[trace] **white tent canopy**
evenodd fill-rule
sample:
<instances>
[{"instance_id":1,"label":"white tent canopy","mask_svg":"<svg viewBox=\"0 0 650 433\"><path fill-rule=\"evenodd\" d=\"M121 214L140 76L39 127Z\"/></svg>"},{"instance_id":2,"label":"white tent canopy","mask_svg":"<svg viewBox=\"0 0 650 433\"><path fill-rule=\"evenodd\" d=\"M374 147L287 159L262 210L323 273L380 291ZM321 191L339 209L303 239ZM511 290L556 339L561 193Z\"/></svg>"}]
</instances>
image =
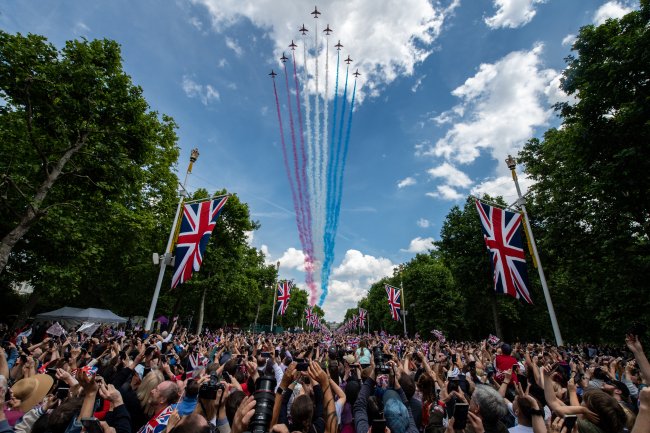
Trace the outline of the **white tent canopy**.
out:
<instances>
[{"instance_id":1,"label":"white tent canopy","mask_svg":"<svg viewBox=\"0 0 650 433\"><path fill-rule=\"evenodd\" d=\"M92 308L81 309L72 307L62 307L62 308L52 311L36 315L36 321L58 321L63 322L64 326L69 327L78 325L84 322L105 323L124 323L128 320L115 314L109 310Z\"/></svg>"}]
</instances>

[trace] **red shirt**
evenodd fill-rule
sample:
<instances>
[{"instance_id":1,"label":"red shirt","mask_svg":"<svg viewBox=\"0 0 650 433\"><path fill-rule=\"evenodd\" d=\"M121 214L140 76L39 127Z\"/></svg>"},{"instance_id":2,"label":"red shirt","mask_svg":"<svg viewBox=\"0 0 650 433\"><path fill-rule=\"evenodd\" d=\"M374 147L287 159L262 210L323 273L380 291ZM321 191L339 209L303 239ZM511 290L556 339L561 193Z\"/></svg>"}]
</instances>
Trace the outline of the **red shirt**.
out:
<instances>
[{"instance_id":1,"label":"red shirt","mask_svg":"<svg viewBox=\"0 0 650 433\"><path fill-rule=\"evenodd\" d=\"M512 367L518 363L516 359L509 355L497 355L495 360L495 364L497 371L497 380L502 381L504 376L504 372L509 370L512 371ZM511 383L518 383L518 379L516 374L512 374L511 379Z\"/></svg>"}]
</instances>

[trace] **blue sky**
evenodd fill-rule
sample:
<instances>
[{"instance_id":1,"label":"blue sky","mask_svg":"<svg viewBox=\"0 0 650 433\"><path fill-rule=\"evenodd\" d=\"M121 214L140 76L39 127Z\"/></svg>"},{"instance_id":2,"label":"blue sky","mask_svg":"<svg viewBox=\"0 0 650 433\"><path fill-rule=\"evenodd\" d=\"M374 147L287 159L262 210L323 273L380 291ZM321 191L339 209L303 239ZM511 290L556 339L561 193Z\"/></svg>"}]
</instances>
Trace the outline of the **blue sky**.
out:
<instances>
[{"instance_id":1,"label":"blue sky","mask_svg":"<svg viewBox=\"0 0 650 433\"><path fill-rule=\"evenodd\" d=\"M637 1L571 0L414 0L390 1L364 0L318 2L320 29L327 22L334 31L331 41L340 39L360 72L342 192L342 201L329 294L324 305L327 319L340 321L346 309L356 304L374 281L391 274L394 267L431 247L451 206L462 203L468 194L485 192L512 200L515 190L502 159L519 150L526 141L559 124L551 104L567 99L557 85L573 39L581 26L604 21L638 7ZM288 179L284 169L270 69L280 70L279 58L291 39L301 40L297 30L302 23L314 31L313 2L276 0L110 1L55 1L11 0L0 5L0 26L4 31L43 34L58 47L72 38L110 38L121 43L125 70L142 89L152 109L172 116L180 126L178 131L181 156L179 166L184 171L191 148L198 147L201 154L187 185L191 191L202 186L212 191L225 187L250 205L251 214L263 227L251 236L250 243L266 252L269 263L281 260L280 278L293 278L304 288L304 264Z\"/></svg>"}]
</instances>

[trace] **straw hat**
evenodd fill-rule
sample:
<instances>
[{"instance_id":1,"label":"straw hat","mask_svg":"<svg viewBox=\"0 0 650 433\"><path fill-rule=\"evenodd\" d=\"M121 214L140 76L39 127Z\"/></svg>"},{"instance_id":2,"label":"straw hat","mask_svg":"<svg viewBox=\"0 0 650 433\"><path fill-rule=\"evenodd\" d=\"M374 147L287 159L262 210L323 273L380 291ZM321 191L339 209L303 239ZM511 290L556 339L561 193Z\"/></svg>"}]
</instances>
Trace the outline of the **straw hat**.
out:
<instances>
[{"instance_id":1,"label":"straw hat","mask_svg":"<svg viewBox=\"0 0 650 433\"><path fill-rule=\"evenodd\" d=\"M47 395L53 384L53 379L50 375L44 374L38 374L32 377L21 379L11 387L14 397L21 401L20 410L25 413L30 410L40 402Z\"/></svg>"}]
</instances>

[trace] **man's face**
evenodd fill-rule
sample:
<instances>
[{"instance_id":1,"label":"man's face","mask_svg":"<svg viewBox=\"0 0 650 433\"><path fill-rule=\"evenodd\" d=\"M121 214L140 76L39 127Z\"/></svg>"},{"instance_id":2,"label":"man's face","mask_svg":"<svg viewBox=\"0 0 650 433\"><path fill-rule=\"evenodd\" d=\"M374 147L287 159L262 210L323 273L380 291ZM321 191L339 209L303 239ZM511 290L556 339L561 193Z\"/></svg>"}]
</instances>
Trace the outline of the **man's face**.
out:
<instances>
[{"instance_id":1,"label":"man's face","mask_svg":"<svg viewBox=\"0 0 650 433\"><path fill-rule=\"evenodd\" d=\"M154 404L158 404L162 403L162 396L165 390L167 385L166 382L161 382L161 383L151 390L150 397L150 401Z\"/></svg>"}]
</instances>

